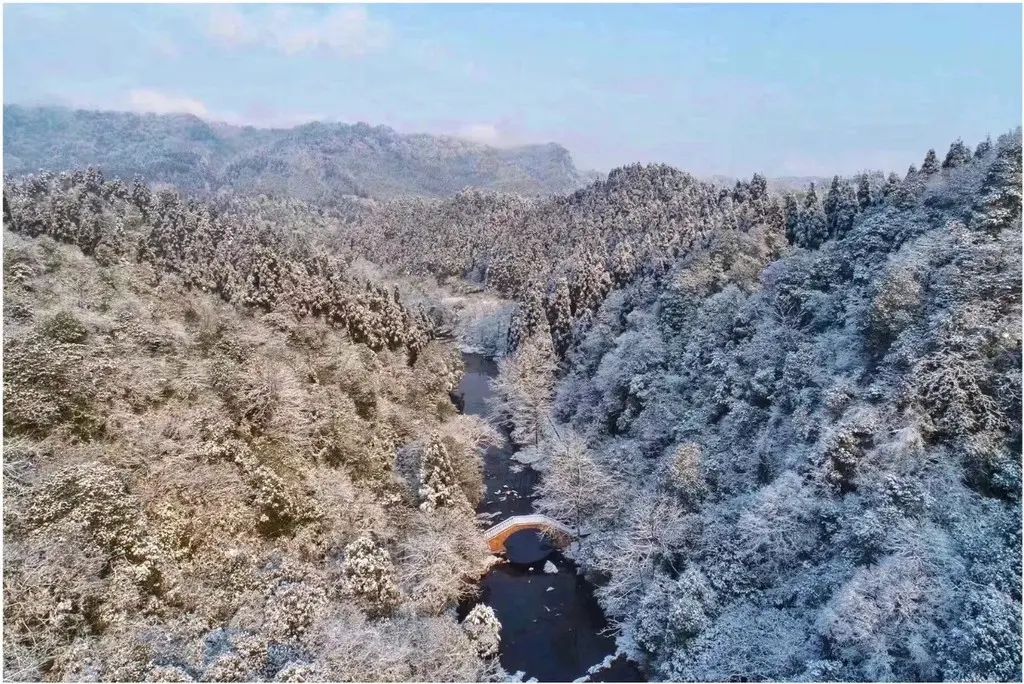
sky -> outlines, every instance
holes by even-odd
[[[700,175],[828,176],[872,169],[904,171],[933,147],[942,154],[956,137],[972,145],[1022,125],[1021,5],[225,5],[5,5],[3,9],[3,94],[5,104],[57,104],[87,109],[192,113],[205,119],[260,126],[290,126],[314,120],[384,124],[401,131],[455,135],[498,146],[555,141],[569,149],[579,169],[604,170],[634,162],[663,162]]]

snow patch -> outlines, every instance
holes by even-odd
[[[540,450],[531,448],[527,448],[517,452],[511,456],[511,460],[526,466],[531,466],[539,462],[542,457]]]
[[[543,569],[545,573],[550,574],[554,574],[558,572],[557,566],[548,559],[545,564]]]
[[[618,656],[618,652],[608,655],[599,663],[591,667],[587,671],[587,676],[592,675],[611,666],[611,665]]]

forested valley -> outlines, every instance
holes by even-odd
[[[7,679],[61,681],[504,681],[515,678],[497,663],[500,626],[484,607],[460,621],[454,611],[492,562],[474,511],[483,496],[480,448],[509,436],[541,478],[535,507],[576,532],[567,552],[589,579],[625,653],[654,681],[1021,680],[1021,133],[1020,129],[970,148],[960,140],[902,174],[867,173],[780,195],[762,175],[724,188],[665,165],[628,165],[577,191],[546,197],[468,189],[448,197],[298,198],[224,192],[202,197],[91,168],[4,178],[4,671]],[[449,397],[463,371],[459,346],[499,359],[492,422],[461,414]]]

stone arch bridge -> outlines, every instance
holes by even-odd
[[[523,530],[530,529],[537,530],[549,536],[555,546],[561,548],[565,547],[572,540],[572,533],[570,529],[561,523],[541,514],[512,516],[488,529],[485,533],[485,538],[492,553],[501,553],[505,551],[505,542],[511,535]]]

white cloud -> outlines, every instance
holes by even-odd
[[[216,6],[210,10],[205,23],[205,29],[208,36],[230,47],[241,46],[256,40],[258,36],[255,30],[241,13],[229,6]]]
[[[180,48],[171,36],[160,32],[151,32],[146,38],[149,48],[154,54],[165,59],[177,59],[181,54]]]
[[[463,138],[479,143],[494,146],[499,145],[502,141],[502,135],[497,126],[485,123],[478,123],[465,126],[458,131],[457,136]]]
[[[463,123],[457,122],[412,122],[404,128],[410,132],[429,131],[437,134],[450,136],[493,147],[504,148],[546,143],[558,139],[550,137],[547,132],[539,131],[528,128],[517,118],[500,118],[494,122]]]
[[[387,22],[371,17],[366,8],[361,6],[340,6],[329,8],[325,14],[321,9],[301,8],[293,6],[255,7],[245,14],[229,6],[220,6],[212,9],[206,17],[205,30],[209,37],[227,47],[234,48],[256,45],[268,47],[286,55],[292,55],[321,50],[344,56],[358,57],[384,49],[390,41],[391,30]]]
[[[190,114],[209,122],[218,122],[241,126],[247,125],[262,128],[288,128],[314,121],[329,121],[328,117],[319,114],[288,110],[283,110],[254,103],[245,108],[241,112],[213,109],[199,99],[165,92],[150,88],[140,88],[112,97],[97,98],[89,96],[50,97],[38,104],[52,104],[90,110],[161,114]]]
[[[191,114],[204,119],[211,114],[204,103],[192,98],[167,94],[159,91],[147,89],[132,90],[125,99],[129,111],[159,114],[182,113]]]

